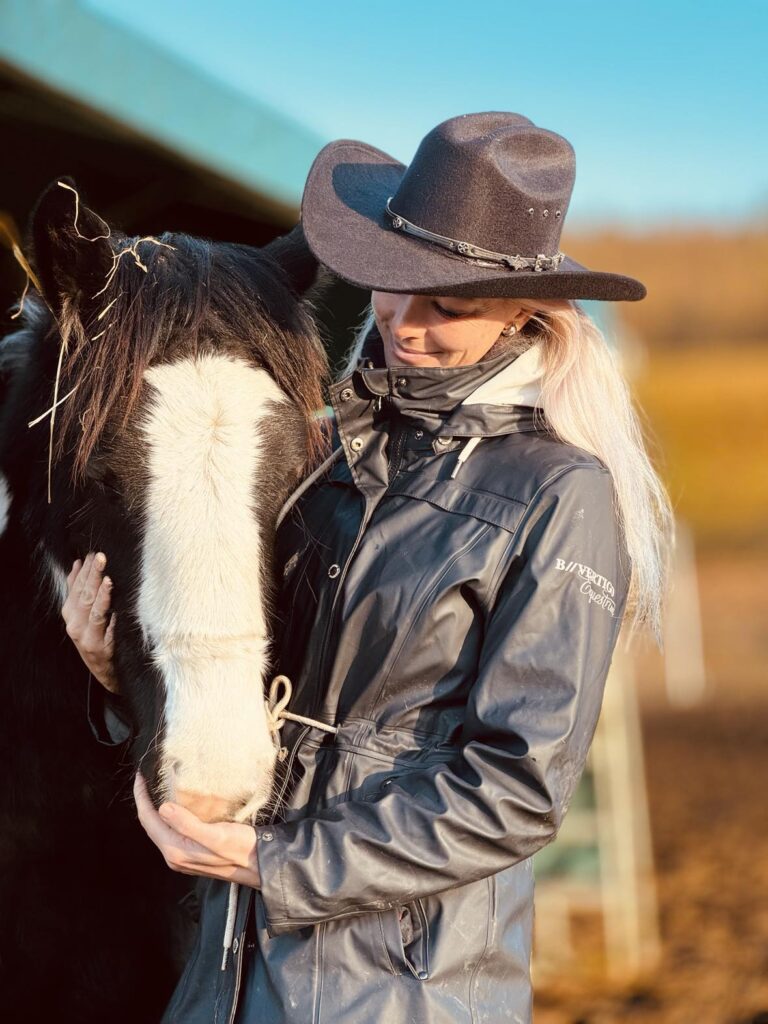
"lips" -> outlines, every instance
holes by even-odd
[[[390,342],[391,347],[395,353],[413,357],[421,357],[438,354],[436,352],[428,351],[420,351],[407,348],[392,339]]]

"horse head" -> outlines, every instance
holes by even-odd
[[[61,597],[72,561],[89,550],[104,550],[113,584],[116,675],[137,727],[132,758],[148,779],[155,799],[174,799],[208,820],[250,820],[270,800],[277,752],[264,703],[273,607],[272,554],[277,514],[286,497],[322,453],[327,440],[319,423],[328,363],[303,296],[317,270],[297,229],[263,249],[209,241],[177,233],[141,238],[124,236],[83,204],[72,179],[54,180],[40,198],[30,221],[30,254],[41,296],[28,313],[25,377],[30,427],[13,457],[26,460],[26,526],[39,540],[39,552]]]

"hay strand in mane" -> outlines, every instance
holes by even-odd
[[[135,265],[146,273],[148,272],[147,266],[142,262],[137,249],[138,244],[147,242],[173,249],[174,247],[166,243],[160,241],[153,236],[144,236],[137,239],[130,245],[112,255],[113,264],[110,270],[106,276],[106,281],[104,287],[94,294],[93,299],[104,293],[109,287],[117,270],[118,263],[124,255],[129,254],[133,256],[135,261]]]

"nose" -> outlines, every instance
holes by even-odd
[[[197,793],[189,790],[177,789],[174,796],[175,802],[192,812],[203,821],[210,823],[234,820],[235,816],[241,805],[225,798],[207,794]]]
[[[419,333],[422,327],[419,321],[417,304],[418,296],[412,295],[399,295],[393,306],[389,319],[389,325],[392,333],[402,340],[413,337]]]

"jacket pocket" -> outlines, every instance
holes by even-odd
[[[379,913],[383,939],[386,951],[394,974],[410,973],[420,981],[428,980],[430,974],[429,959],[429,926],[427,916],[421,900],[416,899],[408,903],[399,905],[388,911]]]

